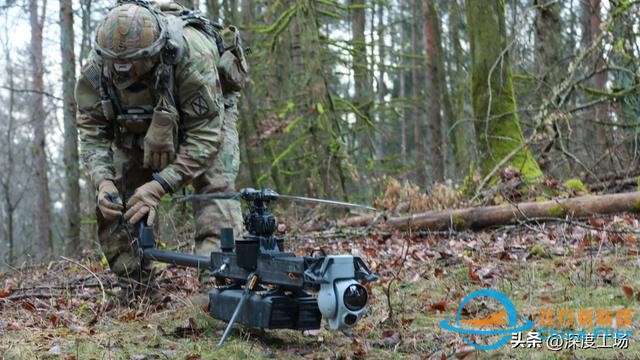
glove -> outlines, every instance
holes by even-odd
[[[127,202],[128,209],[124,215],[125,220],[129,222],[129,224],[133,225],[140,221],[144,216],[148,214],[147,221],[147,226],[152,226],[155,220],[156,214],[156,210],[162,196],[166,193],[161,184],[158,181],[154,180],[144,184],[136,189],[132,197]]]
[[[123,205],[118,193],[118,191],[114,184],[111,180],[104,180],[99,183],[97,199],[98,207],[104,219],[108,222],[112,222],[118,219],[122,216]]]
[[[144,167],[153,169],[158,171],[163,169],[175,159],[174,130],[176,128],[178,115],[174,108],[170,106],[158,106],[154,111],[150,125],[144,138],[144,150],[143,163]]]

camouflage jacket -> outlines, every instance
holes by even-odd
[[[179,60],[174,69],[174,82],[173,91],[183,133],[174,162],[161,170],[159,174],[169,184],[173,191],[177,191],[212,165],[222,140],[222,122],[224,111],[221,86],[216,66],[220,56],[215,41],[210,37],[196,29],[188,26],[183,29],[183,51]],[[101,105],[100,85],[96,83],[95,77],[104,75],[101,58],[92,50],[76,86],[75,95],[78,106],[77,119],[81,149],[82,164],[88,168],[95,187],[103,180],[116,178],[111,147],[120,145],[114,140],[118,124],[105,118]],[[118,90],[118,96],[125,105],[155,105],[154,83],[153,72],[149,73],[144,81],[148,86],[146,92],[134,92],[127,89]]]

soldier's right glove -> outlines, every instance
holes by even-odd
[[[112,222],[118,219],[122,216],[123,205],[118,193],[118,191],[114,184],[111,180],[103,180],[98,186],[98,192],[97,199],[98,207],[104,219],[108,222]]]
[[[163,169],[175,159],[175,154],[174,135],[177,130],[177,122],[178,116],[177,111],[171,106],[163,107],[157,106],[154,110],[152,120],[145,136],[144,141],[144,150],[143,163],[144,167],[159,171]]]
[[[129,224],[134,225],[147,216],[146,224],[149,226],[153,226],[157,211],[157,207],[166,192],[160,182],[156,180],[153,180],[142,185],[136,189],[133,195],[127,202],[128,209],[124,215],[124,219],[129,222]]]

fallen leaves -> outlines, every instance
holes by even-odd
[[[604,218],[600,217],[593,217],[588,220],[588,224],[594,227],[599,228],[604,228],[607,222]]]
[[[0,289],[0,298],[5,298],[11,295],[13,291],[13,287],[11,284],[7,284],[1,291]]]
[[[444,312],[446,309],[449,303],[450,302],[446,300],[442,300],[428,305],[428,310],[432,311],[433,312],[439,311],[440,312]]]
[[[372,344],[374,347],[387,348],[391,348],[397,346],[401,341],[401,337],[400,333],[396,330],[391,329],[383,330],[382,338],[373,342]]]
[[[616,276],[615,271],[608,265],[604,263],[601,263],[597,266],[596,271],[600,277],[601,277],[604,282],[610,284]]]
[[[474,282],[480,282],[481,278],[473,269],[470,265],[468,268],[468,275],[470,280]]]
[[[358,337],[354,337],[352,340],[353,354],[358,357],[365,357],[368,353],[369,349],[365,341],[362,339]]]
[[[174,333],[175,336],[185,338],[187,337],[200,336],[203,332],[205,330],[198,327],[196,319],[191,316],[188,320],[188,325],[176,327]]]

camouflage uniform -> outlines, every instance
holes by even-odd
[[[174,67],[174,80],[173,93],[179,116],[179,123],[183,133],[174,161],[158,173],[175,192],[192,182],[196,193],[232,191],[239,166],[238,134],[236,129],[238,92],[233,92],[223,95],[216,67],[220,56],[214,39],[195,28],[187,26],[182,30],[184,51]],[[137,187],[152,179],[153,170],[143,167],[142,134],[131,133],[118,123],[106,119],[101,103],[100,85],[95,79],[109,76],[97,52],[93,49],[76,85],[75,93],[78,106],[77,123],[80,138],[82,163],[88,168],[95,188],[104,180],[113,180],[123,198],[127,199]],[[196,221],[196,249],[198,254],[207,254],[218,246],[219,227],[233,227],[237,237],[242,232],[242,220],[239,203],[234,201],[216,201],[203,204],[194,204],[193,210]],[[113,271],[121,277],[133,275],[138,268],[137,259],[133,253],[126,231],[117,223],[107,223],[98,210],[98,230],[101,247]],[[152,71],[135,84],[116,92],[123,109],[141,106],[154,106],[158,100],[157,82]]]

